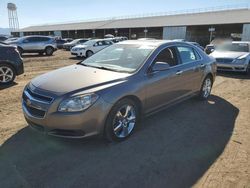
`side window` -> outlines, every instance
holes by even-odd
[[[46,42],[50,40],[50,38],[46,37],[41,37],[40,40],[42,42]]]
[[[193,48],[189,47],[177,47],[177,48],[179,52],[182,63],[183,64],[189,63],[195,61],[199,60],[200,58],[198,54]]]
[[[161,51],[158,55],[154,61],[154,63],[159,62],[164,62],[168,63],[172,68],[172,66],[176,66],[178,63],[178,61],[176,53],[175,48],[171,47],[169,48],[167,48]]]
[[[103,41],[104,45],[111,45],[111,42],[109,41]]]
[[[30,37],[25,39],[22,41],[25,43],[35,42],[34,37]]]
[[[105,45],[104,41],[99,41],[98,44],[98,46],[102,46]]]

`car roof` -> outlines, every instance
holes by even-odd
[[[31,36],[26,36],[18,38],[19,39],[17,40],[22,39],[33,37],[47,38],[53,39],[55,37],[48,36],[34,35],[29,35]]]
[[[119,44],[132,44],[147,45],[155,46],[155,47],[165,44],[189,44],[185,42],[174,41],[172,40],[160,40],[154,39],[156,40],[128,40],[120,42]]]

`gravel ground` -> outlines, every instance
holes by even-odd
[[[80,60],[72,58],[68,52],[59,51],[52,57],[30,55],[24,57],[25,67],[25,74],[16,79],[16,83],[9,87],[0,89],[0,187],[6,188],[13,187],[49,187],[53,188],[74,187],[144,187],[155,188],[166,187],[241,187],[250,188],[250,77],[242,74],[220,74],[217,78],[213,90],[213,94],[207,102],[201,102],[195,99],[189,100],[145,119],[135,134],[128,140],[122,143],[109,144],[97,138],[78,140],[71,140],[48,137],[31,130],[23,118],[20,101],[23,88],[33,77],[57,68],[76,63]]]

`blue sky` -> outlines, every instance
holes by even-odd
[[[172,11],[190,9],[210,7],[217,6],[229,5],[233,5],[245,3],[250,5],[250,0],[174,0],[119,0],[73,0],[72,1],[66,0],[44,0],[40,1],[36,0],[14,0],[10,1],[6,0],[0,0],[0,27],[8,27],[8,16],[6,7],[8,2],[11,2],[16,4],[18,8],[18,14],[20,25],[20,27],[26,27],[26,26],[43,24],[82,20],[95,18],[114,17],[118,16],[139,14]]]

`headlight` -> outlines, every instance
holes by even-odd
[[[83,111],[87,109],[96,102],[99,97],[95,94],[88,94],[84,95],[81,95],[70,98],[63,101],[61,103],[59,106],[58,111],[61,112],[78,112]]]
[[[249,56],[248,52],[247,54],[245,54],[237,58],[232,62],[236,63],[245,63],[247,59],[248,55]]]
[[[76,50],[80,51],[81,50],[85,50],[85,48],[79,48]]]
[[[242,63],[241,64],[246,62],[246,58],[240,58],[242,59],[238,58],[234,60],[233,63],[240,63],[238,64]]]

